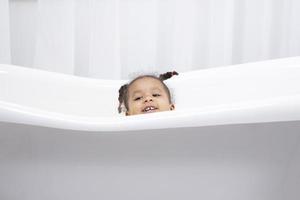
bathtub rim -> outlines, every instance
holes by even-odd
[[[122,115],[118,115],[110,117],[82,117],[68,114],[64,114],[47,111],[19,105],[0,100],[0,121],[57,128],[77,130],[102,131],[119,131],[136,130],[185,127],[190,127],[212,125],[219,125],[245,123],[253,123],[279,121],[294,121],[300,120],[300,94],[296,94],[292,96],[275,97],[270,99],[262,99],[253,101],[233,103],[229,104],[221,105],[208,106],[188,111],[177,109],[171,112],[154,113],[146,115],[131,116],[125,117]],[[17,66],[5,64],[0,64],[0,73],[11,73],[16,72],[20,73],[25,72],[32,72],[37,74],[54,76],[58,79],[65,78],[71,81],[75,81],[79,80],[83,83],[88,84],[95,84],[107,87],[118,87],[128,80],[109,80],[81,77],[68,74],[64,74],[37,69],[33,69]],[[285,64],[289,66],[300,65],[295,62],[300,63],[300,56],[291,57],[260,61],[227,66],[189,71],[181,74],[182,81],[190,78],[190,75],[194,76],[201,72],[216,71],[237,68],[241,65],[251,67],[254,65],[266,63],[273,63],[275,66]],[[248,118],[251,116],[260,115],[254,119]],[[177,76],[170,81],[178,81]],[[235,120],[229,119],[233,114]],[[153,123],[158,123],[154,127]]]
[[[73,115],[57,113],[48,111],[21,106],[0,101],[0,121],[4,122],[22,124],[71,130],[92,131],[120,131],[173,128],[192,127],[218,125],[242,124],[247,123],[279,122],[288,121],[296,121],[300,120],[300,95],[274,98],[228,104],[208,106],[194,110],[178,110],[140,115],[128,116],[120,115],[112,117],[85,117]]]

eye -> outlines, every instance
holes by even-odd
[[[143,97],[138,97],[134,98],[134,101],[137,101],[141,99]]]
[[[157,97],[162,96],[160,94],[156,93],[152,95],[154,96],[152,97]]]

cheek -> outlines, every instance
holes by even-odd
[[[132,109],[130,110],[134,110],[138,108],[140,104],[138,104],[140,103],[136,101],[132,101],[127,105],[129,106],[129,110]]]
[[[165,98],[161,100],[164,104],[169,104],[167,105],[171,104],[168,98]]]

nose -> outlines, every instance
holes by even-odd
[[[153,99],[151,95],[147,95],[144,100],[144,102],[148,102],[153,101]]]

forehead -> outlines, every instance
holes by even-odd
[[[139,79],[138,79],[131,84],[129,90],[129,92],[133,92],[137,90],[142,90],[153,89],[157,88],[158,89],[163,90],[163,85],[160,80],[155,79],[155,78],[148,77],[144,77]]]

